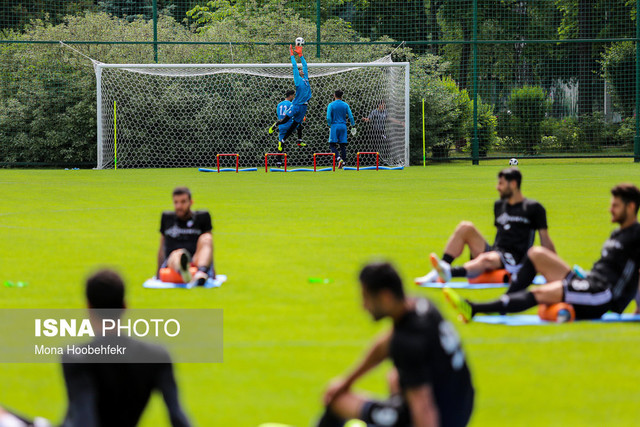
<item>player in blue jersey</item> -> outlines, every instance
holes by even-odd
[[[347,133],[347,117],[352,125],[350,126],[355,126],[355,122],[349,105],[342,100],[343,92],[337,89],[334,94],[334,101],[329,104],[327,108],[327,122],[330,127],[330,132],[329,141],[330,149],[335,155],[338,162],[338,169],[344,166],[346,159]],[[338,145],[340,148],[340,153],[338,153]]]
[[[296,91],[292,104],[284,117],[269,128],[269,133],[273,133],[274,129],[283,125],[292,120],[292,123],[286,132],[279,138],[278,151],[282,151],[285,140],[302,124],[306,114],[308,103],[312,96],[309,80],[307,64],[302,51],[302,46],[296,46],[295,50],[299,57],[302,65],[302,70],[298,69],[293,47],[290,45],[291,62],[293,67],[293,74]],[[307,146],[302,140],[301,131],[298,135],[298,146],[303,147]]]

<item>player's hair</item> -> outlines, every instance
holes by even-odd
[[[295,90],[290,89],[285,92],[285,98],[289,97],[290,96],[295,94]]]
[[[516,181],[518,189],[521,187],[522,177],[520,170],[516,167],[509,167],[511,168],[506,168],[500,171],[497,178],[503,178],[507,181]]]
[[[119,274],[112,270],[106,269],[98,271],[89,277],[86,282],[86,298],[91,308],[96,309],[125,309],[125,304],[124,298],[125,290],[124,282]]]
[[[395,268],[389,262],[374,262],[365,266],[360,273],[359,278],[362,285],[369,293],[376,295],[383,290],[389,290],[398,300],[403,300],[405,297],[404,291],[401,279]]]
[[[635,213],[637,216],[640,205],[640,189],[634,185],[630,183],[622,183],[612,187],[611,192],[612,196],[619,198],[626,204],[631,203],[635,203]]]
[[[176,187],[173,191],[172,196],[183,195],[185,194],[188,195],[189,199],[191,199],[191,193],[188,187]]]
[[[337,90],[333,93],[335,94],[336,98],[341,99],[342,99],[343,93],[343,91],[341,90]]]

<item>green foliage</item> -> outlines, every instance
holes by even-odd
[[[610,87],[614,104],[624,115],[628,116],[633,114],[635,110],[635,93],[636,83],[635,76],[636,60],[635,43],[631,42],[622,42],[614,44],[606,50],[602,57],[601,66],[602,64],[603,75]]]
[[[85,59],[65,48],[36,44],[1,44],[0,49],[0,79],[3,83],[0,90],[0,162],[39,162],[73,164],[96,161],[96,100],[95,77],[91,64]],[[34,21],[28,26],[23,34],[11,33],[11,37],[20,40],[68,40],[72,35],[87,40],[112,40],[123,37],[135,40],[149,40],[153,33],[152,22],[139,19],[130,23],[103,13],[88,13],[83,16],[68,16],[62,24],[54,25],[41,21]],[[103,62],[138,63],[151,62],[154,52],[146,45],[93,45],[80,50],[88,55]],[[172,18],[162,17],[159,21],[159,33],[165,38],[189,36],[188,31],[176,23]],[[172,45],[162,50],[163,56],[169,61],[180,61],[191,48],[187,46]]]
[[[526,86],[512,90],[508,103],[509,111],[507,115],[509,134],[516,142],[517,146],[517,150],[526,154],[534,154],[536,151],[536,146],[541,142],[542,130],[541,125],[550,104],[546,95],[541,87],[524,85]]]
[[[478,98],[478,116],[477,120],[478,124],[478,128],[477,132],[479,152],[479,157],[486,157],[489,150],[493,148],[494,144],[496,143],[497,135],[496,129],[497,125],[497,119],[493,112],[493,105],[484,103]],[[471,144],[470,142],[468,149],[471,152]],[[471,128],[469,132],[474,132]]]
[[[456,83],[447,73],[450,64],[442,62],[440,58],[434,55],[428,54],[416,58],[412,61],[411,72],[411,97],[410,104],[412,121],[410,130],[411,140],[411,163],[422,163],[422,120],[415,120],[416,116],[422,118],[422,100],[424,99],[425,111],[426,147],[431,148],[432,156],[436,158],[444,158],[449,157],[452,146],[466,146],[472,123],[473,106],[467,91],[459,89]]]
[[[627,145],[630,147],[633,145],[636,132],[636,117],[629,117],[624,119],[614,136],[614,140],[617,145]]]

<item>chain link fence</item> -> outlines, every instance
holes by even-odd
[[[640,0],[306,0],[172,0],[4,0],[0,5],[0,166],[96,166],[96,83],[91,61],[59,45],[61,40],[88,56],[105,63],[288,63],[288,46],[298,35],[306,39],[305,52],[309,62],[369,62],[391,54],[394,61],[411,63],[410,123],[411,164],[460,158],[476,163],[485,159],[519,157],[625,157],[640,161],[640,132],[638,119],[640,26],[635,16]]]

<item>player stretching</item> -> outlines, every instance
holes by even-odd
[[[167,211],[162,214],[160,231],[162,235],[158,255],[158,269],[168,267],[180,273],[185,284],[193,281],[199,286],[203,286],[208,278],[215,279],[215,271],[213,265],[213,253],[212,224],[209,212],[205,210],[191,211],[192,202],[190,189],[183,187],[176,187],[173,192],[173,202],[175,211]],[[192,263],[198,270],[192,278],[190,269]]]
[[[449,322],[443,319],[437,308],[427,299],[410,299],[405,297],[401,280],[395,269],[389,263],[374,263],[366,266],[359,274],[364,307],[376,321],[389,317],[393,322],[393,330],[381,336],[354,370],[344,378],[333,381],[324,396],[326,410],[317,427],[334,427],[343,426],[346,419],[359,418],[369,425],[403,427],[416,426],[465,426],[468,422],[473,408],[474,392],[469,371],[457,332]],[[395,369],[390,377],[391,397],[388,401],[375,401],[350,391],[351,385],[360,377],[388,358],[392,359]]]
[[[287,123],[290,120],[294,120],[284,135],[280,136],[278,144],[278,151],[283,151],[283,146],[286,139],[302,124],[307,111],[308,103],[312,96],[308,74],[308,67],[302,51],[302,46],[296,46],[295,50],[299,57],[303,68],[299,70],[295,59],[293,47],[289,45],[290,50],[294,81],[296,89],[295,96],[289,109],[284,117],[273,124],[269,129],[269,134],[273,133],[275,128]],[[298,146],[303,147],[307,145],[302,140],[301,130],[298,134]]]
[[[436,282],[439,276],[445,282],[450,281],[451,277],[476,277],[484,272],[504,268],[515,278],[526,256],[527,250],[533,245],[536,229],[539,233],[541,245],[555,253],[555,248],[548,234],[546,212],[543,206],[535,200],[525,198],[521,192],[522,175],[518,168],[506,168],[499,172],[497,188],[501,198],[494,205],[494,223],[497,229],[494,245],[490,246],[471,222],[464,221],[459,224],[447,243],[442,260],[432,253],[430,257],[434,269],[425,276],[415,279],[416,283]],[[466,244],[469,248],[472,259],[460,267],[450,267],[453,260],[460,256]],[[511,288],[506,292],[512,292]]]
[[[544,275],[548,283],[529,291],[524,290],[510,294],[505,294],[498,300],[486,303],[473,303],[463,299],[455,292],[448,288],[442,289],[447,299],[458,311],[462,320],[467,323],[476,313],[491,313],[498,312],[511,313],[524,311],[539,304],[553,304],[563,302],[573,305],[576,319],[592,319],[600,317],[609,310],[621,314],[639,290],[640,245],[640,225],[637,220],[638,207],[640,206],[640,190],[632,184],[620,184],[612,188],[610,206],[611,222],[617,223],[621,226],[612,232],[608,240],[604,243],[600,258],[585,277],[580,277],[561,259],[554,253],[542,247],[534,247],[528,250],[528,258],[518,275],[515,284],[521,289],[525,289],[531,283],[537,271]]]
[[[349,105],[342,100],[343,92],[337,89],[334,94],[334,101],[328,105],[326,118],[327,122],[330,127],[330,132],[329,141],[330,149],[335,155],[338,161],[338,168],[341,169],[344,165],[346,161],[347,131],[347,117],[350,121],[352,127],[356,125]],[[340,153],[338,153],[338,145],[340,148]]]

